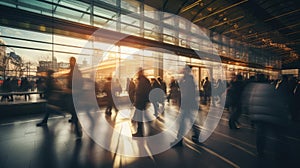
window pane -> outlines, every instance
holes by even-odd
[[[140,3],[134,0],[122,0],[121,3],[121,8],[124,9],[137,13],[140,13]]]
[[[116,0],[95,0],[96,2],[99,1],[103,2],[116,6]]]

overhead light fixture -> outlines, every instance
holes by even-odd
[[[211,12],[213,9],[214,8],[208,7],[207,10]]]
[[[182,13],[186,11],[191,9],[199,4],[202,5],[199,3],[203,0],[197,0],[197,1],[185,7],[180,10],[180,13]]]

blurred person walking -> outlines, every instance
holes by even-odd
[[[54,71],[52,70],[48,70],[47,72],[47,76],[45,81],[44,90],[44,97],[47,101],[46,110],[45,109],[45,114],[42,121],[36,124],[38,127],[47,125],[48,119],[51,113],[51,112],[55,112],[61,114],[61,113],[50,108],[48,107],[54,104],[62,106],[62,101],[61,97],[58,96],[58,94],[55,94],[55,90],[57,90],[57,88],[55,86],[55,80],[53,76]]]
[[[166,98],[167,90],[166,82],[160,77],[157,78],[157,79],[160,83],[161,87],[160,86],[160,90],[161,88],[164,94],[162,95],[160,95],[160,99],[159,101],[162,105],[162,109],[161,113],[163,113],[165,108],[165,102]]]
[[[195,123],[197,120],[198,112],[199,108],[198,101],[198,94],[196,84],[192,75],[191,74],[191,69],[189,66],[185,66],[183,70],[183,76],[179,81],[179,85],[181,93],[180,102],[180,112],[178,118],[179,116],[179,129],[177,133],[177,138],[173,143],[172,141],[171,146],[182,146],[183,144],[183,136],[188,132],[187,128],[191,126],[193,132],[192,139],[195,143],[199,143],[198,139],[200,134],[200,131],[198,127]]]
[[[144,135],[143,121],[144,117],[144,113],[149,103],[149,95],[151,88],[151,84],[147,77],[144,74],[144,70],[141,68],[139,68],[136,89],[135,94],[135,99],[134,103],[136,110],[135,108],[134,119],[138,120],[137,121],[137,131],[134,135],[133,133],[132,136],[137,137],[143,137]]]
[[[209,103],[207,104],[210,104],[211,97],[211,93],[212,85],[208,78],[209,77],[205,77],[205,79],[203,83],[204,95],[204,99],[203,103],[205,104]]]
[[[27,78],[28,77],[23,77],[21,80],[20,91],[23,92],[28,92],[31,87],[30,83]],[[27,100],[27,96],[29,100],[30,98],[30,94],[24,94],[25,100],[26,102]]]
[[[41,77],[39,77],[36,81],[37,91],[40,92],[44,92],[46,88],[45,79]],[[45,98],[44,95],[44,93],[40,93],[39,96],[41,99],[44,98]]]
[[[151,95],[150,101],[153,105],[154,109],[154,114],[152,114],[156,117],[160,116],[159,115],[159,103],[161,102],[160,100],[162,95],[159,95],[160,92],[155,91],[156,95],[152,96]],[[151,79],[151,90],[158,89],[162,88],[161,87],[161,85],[158,80],[154,77],[152,78]]]
[[[11,81],[12,80],[8,77],[4,82],[2,86],[2,89],[4,93],[7,93],[12,92]],[[3,95],[1,98],[1,102],[2,102],[6,99],[9,101],[13,101],[13,95]]]
[[[82,74],[77,65],[75,57],[70,57],[69,61],[70,65],[70,70],[67,77],[67,88],[64,90],[66,94],[67,106],[68,111],[70,112],[72,116],[70,120],[75,126],[75,132],[78,137],[81,137],[82,135],[82,130],[81,125],[78,119],[78,118],[74,104],[74,102],[77,103],[79,103],[75,101],[78,96],[79,98],[81,93],[82,94],[83,85],[83,81]]]
[[[284,164],[288,156],[288,149],[287,142],[285,138],[285,134],[289,122],[287,106],[288,102],[287,98],[281,90],[275,89],[274,85],[268,83],[264,75],[260,73],[257,78],[257,82],[251,83],[246,86],[243,95],[243,108],[249,112],[251,120],[253,121],[256,127],[256,147],[259,159],[264,158],[265,154],[265,148],[267,144],[267,137],[268,133],[272,132],[276,137],[274,148],[278,158],[277,160]]]
[[[230,103],[229,108],[230,112],[229,123],[229,128],[232,129],[239,129],[240,127],[239,121],[238,120],[241,115],[242,111],[241,105],[242,93],[245,85],[243,79],[241,75],[236,75],[227,91],[228,93],[227,100],[228,98]]]
[[[168,95],[167,97],[167,101],[169,104],[170,100],[170,99],[174,101],[177,105],[178,103],[179,100],[178,100],[180,96],[179,86],[177,81],[172,75],[171,80],[171,81],[169,85],[170,90]]]
[[[134,81],[132,77],[129,81],[128,88],[129,99],[130,99],[132,106],[134,104],[135,94],[136,87]]]
[[[117,113],[118,111],[118,110],[115,104],[114,99],[115,93],[113,89],[111,88],[113,87],[112,83],[112,79],[111,77],[107,77],[107,82],[105,82],[103,90],[104,93],[106,93],[107,104],[105,112],[105,114],[109,115],[113,114],[111,113],[113,107]]]

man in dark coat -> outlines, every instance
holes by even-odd
[[[138,72],[138,79],[137,77],[138,82],[136,86],[135,99],[134,104],[136,109],[134,114],[136,119],[138,119],[137,124],[137,132],[132,136],[140,137],[144,136],[143,125],[143,114],[149,102],[149,95],[151,88],[151,84],[150,82],[144,74],[144,73],[143,69],[140,68]]]
[[[75,57],[71,57],[69,61],[70,63],[70,70],[67,77],[67,88],[65,89],[67,102],[67,107],[72,116],[70,120],[75,126],[75,130],[76,134],[78,137],[82,137],[82,131],[80,122],[79,122],[74,103],[80,103],[78,102],[77,102],[80,95],[83,91],[83,81],[82,74],[77,65]]]
[[[230,108],[230,112],[229,125],[230,129],[237,129],[239,128],[239,124],[238,120],[241,115],[242,111],[241,104],[242,92],[244,88],[245,85],[243,79],[241,75],[237,75],[231,85],[228,89],[228,99],[232,99],[229,101],[231,102],[229,106]]]

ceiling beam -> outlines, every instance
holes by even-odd
[[[286,13],[281,14],[277,16],[272,17],[268,19],[264,20],[264,22],[268,22],[274,19],[275,19],[285,16],[289,15],[293,13],[299,12],[300,10],[300,9],[296,9],[298,10],[294,10]]]
[[[181,10],[183,9],[186,4],[187,4],[188,0],[185,0],[181,5],[181,6],[182,7],[177,10],[176,15],[179,15]]]
[[[198,5],[200,5],[200,2],[203,0],[197,0],[191,4],[186,6],[182,8],[181,9],[179,13],[179,14],[187,11],[193,8]]]
[[[208,29],[210,29],[221,26],[225,24],[229,24],[228,23],[236,21],[241,19],[245,17],[243,16],[239,16],[239,17],[229,20],[222,22],[212,26],[208,27]]]
[[[249,0],[245,0],[241,1],[237,3],[231,5],[220,10],[214,12],[210,14],[203,17],[197,19],[192,22],[195,23],[196,23],[200,21],[210,17],[214,15],[218,14],[229,9],[239,5],[248,1]]]
[[[191,21],[195,20],[196,17],[205,9],[216,1],[217,0],[212,0],[207,4],[203,6],[203,7],[199,9],[197,13],[192,17]]]
[[[291,33],[286,34],[288,37],[288,35],[299,34],[300,32],[300,31],[296,31]]]
[[[272,29],[272,30],[266,32],[262,32],[258,34],[256,33],[258,32],[250,34],[245,36],[247,40],[248,39],[256,37],[254,38],[256,38],[260,36],[269,35],[271,33],[273,33],[277,31],[286,29],[298,26],[299,24],[300,26],[300,23],[295,23],[297,24],[290,25],[276,29]],[[284,35],[287,35],[296,34],[300,32],[298,31],[294,32],[290,33]]]

